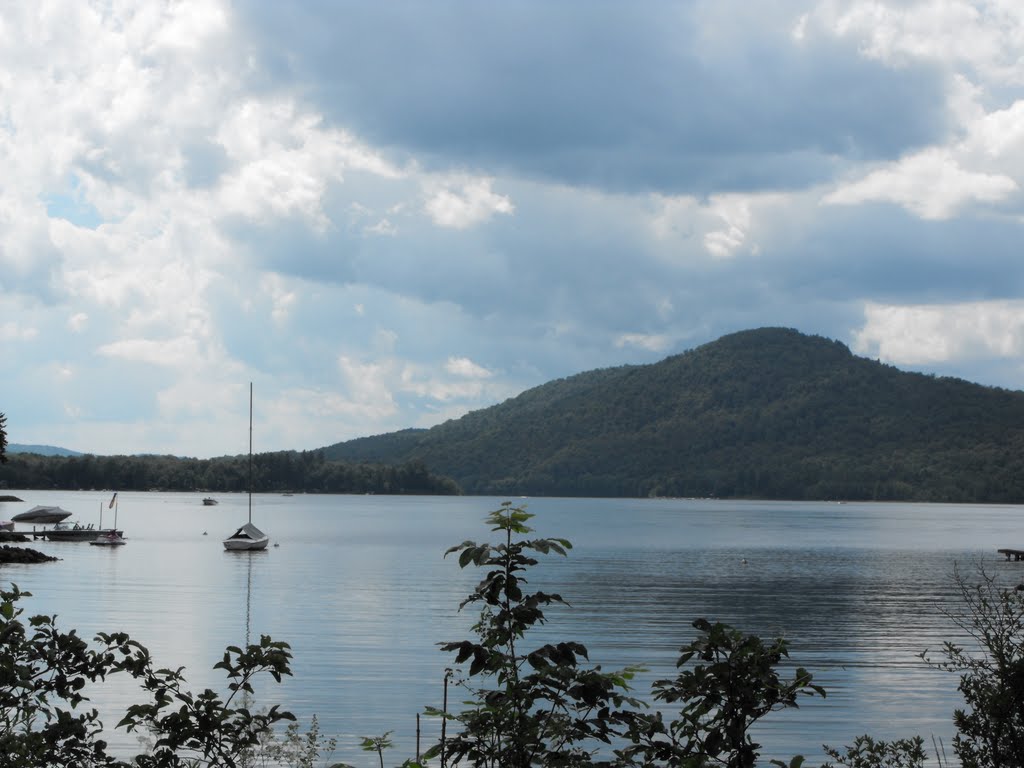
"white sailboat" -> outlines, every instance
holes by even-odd
[[[248,522],[237,529],[229,538],[223,540],[224,549],[230,551],[252,551],[265,549],[269,542],[269,537],[252,524],[252,383],[250,383],[249,436]]]

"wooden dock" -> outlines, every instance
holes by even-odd
[[[1013,560],[1016,561],[1020,561],[1024,560],[1024,550],[1007,548],[1001,548],[996,551],[1001,554],[1005,555],[1007,561]]]

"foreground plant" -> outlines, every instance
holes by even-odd
[[[971,584],[958,568],[954,573],[954,579],[962,600],[963,612],[946,611],[947,616],[971,641],[971,647],[947,641],[938,653],[926,651],[920,655],[933,666],[959,674],[958,690],[963,694],[965,707],[956,709],[952,718],[958,732],[951,745],[963,768],[1016,768],[1024,765],[1024,587],[1009,589],[999,584],[996,578],[979,565],[977,569],[977,582]]]
[[[154,737],[152,752],[136,756],[132,764],[144,768],[180,768],[198,766],[239,768],[275,723],[295,717],[275,706],[265,713],[254,714],[245,706],[234,706],[235,697],[253,693],[252,679],[266,673],[278,681],[291,670],[289,645],[266,638],[246,648],[229,647],[216,667],[227,672],[230,693],[226,699],[209,689],[195,695],[185,688],[182,670],[156,669],[147,650],[124,633],[98,634],[99,650],[92,648],[74,632],[59,631],[54,617],[40,615],[25,619],[19,601],[31,595],[15,587],[0,591],[0,750],[5,768],[125,768],[130,765],[110,755],[102,738],[103,726],[95,709],[85,709],[87,685],[101,681],[112,673],[128,673],[151,695],[151,701],[131,706],[118,726]]]
[[[87,684],[102,681],[113,666],[112,659],[91,649],[73,630],[65,634],[58,630],[52,616],[35,616],[23,621],[19,601],[32,595],[13,584],[11,590],[0,590],[0,752],[10,768],[36,768],[40,766],[106,766],[119,764],[106,753],[107,743],[100,738],[103,726],[95,709],[83,711],[78,708],[88,700],[83,692]]]
[[[492,544],[467,541],[448,550],[446,554],[458,553],[460,568],[472,565],[486,569],[483,579],[459,607],[480,606],[480,618],[473,627],[474,639],[440,644],[442,649],[456,654],[456,664],[469,664],[464,678],[458,681],[470,694],[462,711],[454,715],[432,709],[427,712],[461,724],[462,730],[427,752],[426,758],[444,754],[443,762],[498,768],[538,765],[585,765],[592,762],[592,752],[601,744],[609,744],[625,724],[623,707],[639,703],[625,695],[634,670],[611,673],[584,664],[588,659],[586,647],[573,641],[526,647],[526,634],[532,627],[544,623],[546,607],[566,602],[557,594],[523,591],[528,582],[523,573],[538,562],[534,555],[565,554],[572,544],[562,538],[519,539],[533,530],[526,524],[533,515],[507,501],[486,518],[492,530],[504,534],[502,543]]]
[[[812,683],[812,675],[803,668],[796,668],[792,678],[784,679],[778,673],[779,664],[789,656],[787,643],[783,638],[766,643],[754,635],[746,635],[724,624],[698,619],[692,624],[701,635],[682,649],[676,666],[683,669],[676,678],[657,681],[652,685],[655,701],[681,705],[677,719],[667,723],[660,712],[634,715],[629,734],[632,745],[619,751],[620,757],[630,765],[658,765],[685,768],[714,764],[734,768],[752,768],[756,763],[761,745],[753,741],[750,732],[753,725],[770,712],[798,706],[798,697],[812,695],[825,696],[825,690]],[[798,756],[789,765],[800,766],[804,759]],[[787,765],[774,760],[775,765]]]
[[[253,695],[252,679],[266,673],[280,683],[283,675],[290,675],[290,651],[287,643],[274,641],[264,634],[258,644],[251,644],[245,649],[230,645],[214,668],[224,670],[230,681],[226,700],[210,688],[197,695],[185,689],[182,670],[154,669],[147,649],[122,634],[98,636],[110,649],[115,671],[126,671],[141,681],[142,687],[152,695],[152,702],[131,706],[118,725],[129,731],[144,731],[155,736],[153,752],[135,757],[135,763],[142,768],[176,768],[183,765],[205,765],[233,768],[243,765],[264,736],[281,720],[295,720],[293,715],[275,705],[265,712],[251,712],[244,699],[238,707],[233,706],[236,697]]]
[[[846,746],[844,752],[826,745],[825,752],[835,763],[827,763],[821,768],[837,768],[841,765],[845,768],[923,768],[926,757],[923,739],[919,736],[908,739],[889,741],[875,740],[866,734],[855,738],[853,745]]]
[[[314,715],[311,719],[309,729],[303,734],[298,723],[293,721],[287,725],[283,737],[271,736],[266,740],[262,753],[269,765],[291,768],[317,768],[323,759],[325,765],[336,750],[337,739],[324,737],[321,733],[318,718]],[[327,768],[351,768],[342,763],[333,763]]]

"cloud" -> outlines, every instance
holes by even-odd
[[[391,179],[398,178],[402,173],[345,132],[323,128],[319,115],[303,112],[290,100],[273,102],[249,101],[242,103],[221,127],[217,138],[233,168],[223,180],[219,193],[225,215],[236,213],[257,221],[268,216],[283,217],[297,216],[303,218],[318,232],[329,227],[329,219],[321,207],[329,185],[343,180],[345,171],[351,169]]]
[[[301,82],[316,101],[329,106],[327,116],[376,144],[408,151],[431,168],[466,166],[570,185],[673,194],[785,188],[825,179],[850,160],[893,158],[940,135],[943,125],[939,73],[910,65],[896,71],[858,51],[856,41],[809,39],[795,46],[791,36],[797,4],[781,3],[760,14],[745,14],[746,5],[734,2],[707,4],[649,3],[642,14],[632,7],[600,0],[589,4],[588,14],[537,2],[472,9],[459,2],[400,3],[401,13],[382,14],[369,5],[317,6],[317,13],[294,13],[288,8],[244,1],[237,6],[245,25],[274,60],[264,75],[279,82]]]
[[[492,378],[494,374],[482,366],[478,365],[468,358],[462,357],[450,357],[445,366],[445,370],[449,373],[453,375],[469,379],[481,379]]]
[[[655,335],[631,333],[629,334],[621,334],[615,340],[615,346],[621,348],[629,346],[635,347],[649,351],[661,353],[665,352],[671,348],[673,344],[673,340],[668,336],[659,334]]]
[[[344,356],[339,359],[339,367],[346,382],[350,400],[349,409],[357,412],[364,422],[370,414],[378,423],[381,418],[405,418],[405,427],[411,424],[420,425],[424,416],[416,417],[414,411],[428,412],[432,423],[438,412],[461,415],[470,409],[464,402],[502,394],[507,397],[511,394],[503,383],[499,382],[494,387],[486,383],[494,374],[466,358],[451,357],[441,366],[422,365],[394,357],[380,357],[373,362],[360,362]]]
[[[514,207],[508,197],[494,193],[491,188],[493,179],[459,178],[428,182],[426,211],[437,226],[458,229],[464,229],[487,220],[496,213],[513,214]]]
[[[1004,106],[1003,93],[1007,87],[1024,82],[1024,67],[1018,54],[1024,38],[1024,12],[1009,4],[994,2],[971,3],[951,0],[900,5],[876,2],[822,3],[799,24],[805,38],[813,25],[816,34],[857,41],[863,57],[879,61],[895,71],[924,62],[946,70],[947,135],[937,135],[931,146],[904,153],[900,158],[881,163],[858,178],[846,180],[823,198],[826,204],[855,205],[878,201],[898,204],[926,219],[949,219],[965,206],[1003,204],[1019,192],[1024,169],[1021,164],[1024,132],[1024,102],[1016,99]]]
[[[265,275],[262,282],[262,291],[269,296],[272,304],[271,317],[275,323],[282,324],[288,321],[290,312],[298,297],[296,290],[286,287],[284,280],[278,275]]]
[[[0,340],[9,341],[30,341],[38,336],[38,330],[34,328],[25,326],[19,323],[12,321],[6,321],[0,325]]]
[[[951,217],[960,208],[970,202],[994,203],[1004,200],[1018,190],[1018,184],[1006,175],[974,172],[962,169],[946,150],[933,149],[905,159],[891,167],[874,171],[859,181],[841,187],[823,198],[824,204],[853,205],[876,201],[893,202],[903,206],[925,219],[945,219]]]
[[[830,2],[818,3],[814,16],[838,36],[856,40],[863,54],[892,66],[902,66],[922,60],[932,61],[944,66],[965,65],[979,76],[1015,84],[1024,83],[1024,64],[1018,54],[1024,38],[1024,12],[1018,3],[995,0],[971,2],[965,0],[918,0],[906,3],[887,3],[874,0],[857,0],[847,3]]]
[[[656,210],[650,220],[651,231],[657,239],[667,244],[685,247],[691,258],[709,255],[715,260],[727,260],[742,256],[756,256],[762,250],[757,238],[769,229],[768,223],[782,211],[793,210],[799,198],[794,195],[775,193],[713,195],[703,202],[691,197],[655,198]]]
[[[354,360],[346,356],[341,356],[338,361],[340,372],[347,386],[350,402],[362,412],[370,411],[376,418],[391,416],[396,410],[395,400],[391,391],[391,381],[395,377],[393,361],[365,363]]]
[[[1002,358],[1019,357],[1024,353],[1024,301],[996,301],[940,305],[894,306],[868,304],[864,311],[864,324],[853,336],[855,352],[898,365],[923,365],[975,358],[996,357]]]
[[[102,355],[119,358],[129,361],[178,368],[190,362],[195,362],[198,357],[198,351],[193,339],[185,337],[179,337],[174,339],[162,340],[138,339],[126,339],[101,346],[98,351]]]
[[[68,325],[69,329],[75,332],[79,332],[83,330],[89,322],[89,315],[83,312],[78,312],[68,319]]]
[[[724,227],[706,233],[704,237],[705,248],[716,258],[727,258],[733,256],[744,245],[751,222],[751,211],[748,199],[740,196],[723,196],[712,199],[711,212],[722,221]]]
[[[456,417],[552,379],[595,368],[649,362],[742,328],[780,324],[857,343],[866,351],[952,374],[1019,386],[1021,356],[1010,343],[1022,276],[1019,251],[1024,175],[1024,99],[1020,99],[1021,12],[1007,3],[767,0],[752,14],[748,3],[588,2],[588,13],[557,4],[375,3],[148,2],[99,6],[56,0],[10,6],[0,22],[0,163],[0,341],[10,362],[2,409],[18,427],[14,439],[110,452],[143,451],[209,455],[240,450],[249,381],[255,382],[265,446],[306,448]]]

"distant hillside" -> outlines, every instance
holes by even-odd
[[[9,444],[6,449],[8,454],[23,453],[29,453],[47,456],[82,456],[82,453],[59,447],[44,445]]]
[[[453,481],[430,474],[421,462],[412,462],[394,466],[363,463],[357,465],[325,459],[322,451],[255,453],[251,459],[245,455],[212,459],[200,459],[150,455],[118,456],[47,456],[32,452],[10,454],[8,462],[0,464],[0,489],[94,489],[241,492],[249,489],[251,466],[251,490],[256,493],[284,492],[434,495],[453,495],[460,491]]]
[[[453,478],[466,493],[492,495],[669,496],[1005,502],[1024,503],[1024,393],[991,388],[959,380],[911,373],[855,356],[841,343],[787,329],[767,328],[733,334],[655,364],[596,370],[539,386],[503,403],[426,430],[410,430],[344,442],[323,449],[327,459],[397,463],[421,460],[430,470]]]

